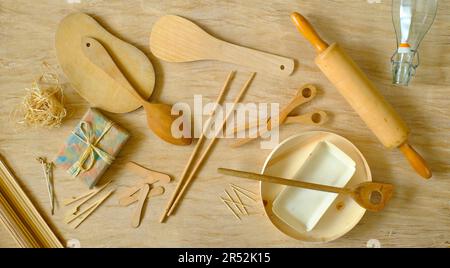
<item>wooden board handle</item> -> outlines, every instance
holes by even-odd
[[[423,178],[428,179],[432,177],[432,173],[430,169],[424,159],[414,150],[412,146],[407,143],[403,143],[399,148],[416,172],[422,176]]]
[[[293,59],[271,54],[253,49],[236,45],[231,43],[225,42],[221,40],[217,40],[216,46],[220,48],[211,57],[217,60],[228,62],[249,67],[258,71],[262,71],[283,76],[288,76],[292,74],[294,70],[295,64]]]
[[[308,21],[308,20],[298,13],[297,12],[293,12],[290,16],[292,21],[296,26],[299,32],[314,46],[318,53],[319,54],[327,49],[329,45],[324,41],[322,40],[315,30]]]

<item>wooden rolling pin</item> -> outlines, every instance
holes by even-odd
[[[386,101],[373,84],[356,64],[336,43],[329,45],[323,41],[306,19],[298,13],[295,12],[291,14],[291,18],[299,31],[315,48],[318,54],[315,61],[318,66],[325,75],[335,86],[341,94],[358,114],[370,129],[377,137],[386,148],[399,148],[416,172],[426,179],[431,178],[432,174],[425,161],[407,142],[409,130],[405,123],[396,112],[390,104]]]

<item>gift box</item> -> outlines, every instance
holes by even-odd
[[[129,137],[128,132],[104,116],[98,110],[90,108],[67,139],[56,157],[55,164],[60,167],[66,170],[72,177],[82,179],[90,188],[94,187],[97,182],[112,163],[124,144],[125,144]]]

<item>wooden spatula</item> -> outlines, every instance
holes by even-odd
[[[173,15],[167,15],[159,19],[153,26],[150,38],[150,49],[155,56],[163,60],[170,62],[188,62],[202,60],[216,60],[228,62],[249,67],[258,70],[273,74],[289,76],[294,71],[294,63],[293,59],[286,58],[243,47],[232,44],[218,39],[210,35],[194,23],[184,18]]]
[[[147,114],[147,122],[150,129],[163,140],[176,145],[187,145],[191,144],[192,140],[191,138],[176,138],[172,136],[171,126],[176,117],[171,115],[171,106],[166,104],[156,103],[151,103],[147,101],[136,91],[123,74],[110,56],[105,48],[96,39],[89,37],[83,37],[81,46],[82,46],[84,55],[94,64],[116,81],[125,89],[129,91],[135,98],[141,102]],[[109,96],[105,96],[106,99]]]
[[[310,183],[291,179],[287,179],[254,173],[235,170],[222,168],[218,168],[218,172],[227,175],[235,176],[253,180],[261,181],[303,188],[320,191],[349,195],[362,207],[370,211],[378,212],[382,210],[391,198],[393,193],[393,185],[384,183],[368,182],[361,183],[351,188],[341,188],[325,185]]]

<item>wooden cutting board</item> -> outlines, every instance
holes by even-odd
[[[155,80],[155,76],[153,67],[147,56],[141,51],[135,47],[119,39],[104,29],[101,25],[88,15],[83,13],[75,13],[67,16],[59,24],[56,35],[56,48],[58,61],[65,74],[77,92],[93,106],[109,112],[118,113],[126,113],[135,110],[141,106],[141,103],[125,89],[94,64],[83,54],[81,46],[83,36],[93,37],[101,42],[122,72],[137,91],[146,99],[150,97],[153,91]]]

